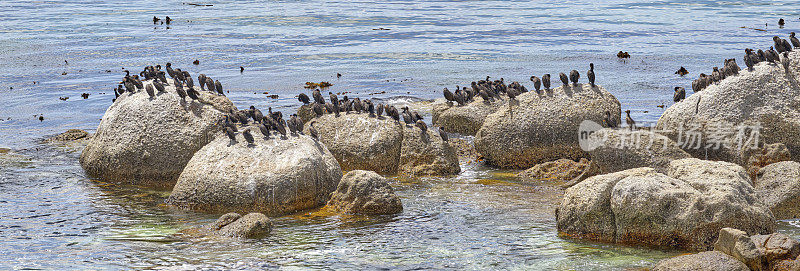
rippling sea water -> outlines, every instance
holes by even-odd
[[[380,1],[199,1],[213,6],[192,6],[180,1],[4,1],[0,2],[0,147],[12,150],[0,159],[0,269],[14,268],[49,269],[213,268],[234,269],[270,268],[373,269],[478,269],[619,270],[650,266],[659,259],[674,256],[674,252],[565,240],[556,236],[550,187],[520,184],[508,173],[464,162],[464,172],[456,178],[413,180],[392,179],[406,209],[401,215],[381,217],[340,217],[311,212],[273,219],[276,225],[272,237],[255,241],[173,240],[168,236],[182,229],[211,221],[216,217],[178,211],[162,206],[168,192],[108,184],[86,178],[77,161],[80,149],[39,143],[41,139],[73,127],[93,131],[113,97],[113,89],[126,68],[136,72],[146,65],[170,63],[195,75],[202,72],[223,82],[236,106],[272,107],[290,113],[298,104],[294,98],[306,81],[331,81],[333,92],[351,91],[357,96],[400,101],[439,98],[443,87],[452,88],[488,76],[521,82],[530,88],[529,76],[578,70],[584,75],[590,61],[596,64],[597,83],[606,87],[639,122],[653,122],[670,104],[674,85],[690,88],[690,80],[722,63],[723,58],[741,58],[744,47],[767,48],[773,35],[785,36],[800,29],[800,1]],[[797,237],[800,229],[797,221],[783,221],[781,230]],[[152,25],[152,16],[174,18],[172,26]],[[620,49],[633,55],[623,62],[614,56]],[[673,74],[681,65],[691,72],[686,78]],[[786,29],[777,28],[778,17],[787,19]],[[80,93],[90,93],[89,99],[80,99]],[[280,95],[275,100],[263,92]]]

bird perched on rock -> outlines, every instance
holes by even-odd
[[[277,121],[276,122],[276,129],[284,138],[286,135],[286,123],[282,119]]]
[[[313,125],[317,122],[315,121],[311,121],[309,124],[309,132],[310,136],[316,140],[317,138],[318,140],[318,132],[315,126]]]
[[[153,82],[152,84],[148,85],[148,86],[152,85],[159,93],[167,92],[166,91],[165,87],[162,84],[157,82]]]
[[[455,102],[455,97],[453,93],[447,88],[446,87],[443,89],[443,93],[446,100],[451,102]]]
[[[626,122],[629,128],[630,129],[632,130],[636,128],[636,124],[635,122],[630,115],[631,110],[626,110]]]
[[[211,92],[213,93],[216,92],[215,88],[215,84],[213,79],[209,77],[206,77],[205,80],[206,89]]]
[[[154,98],[155,96],[155,91],[151,83],[146,86],[146,91],[150,98]],[[163,86],[162,87],[163,89]]]
[[[298,96],[298,101],[302,102],[304,104],[309,104],[310,102],[310,98],[304,93],[300,93]]]
[[[329,97],[330,101],[334,106],[338,107],[339,105],[339,101],[337,95],[332,92],[329,92]]]
[[[264,116],[262,112],[258,109],[253,106],[251,106],[252,114],[252,118],[253,118],[255,122],[260,122],[263,120]]]
[[[314,103],[312,107],[313,111],[317,117],[321,117],[323,114],[323,110],[322,105],[318,104],[319,103]]]
[[[400,116],[398,111],[394,106],[390,106],[387,111],[387,115],[391,116],[391,118],[398,122],[399,122]]]
[[[176,92],[179,96],[181,99],[185,101],[186,97],[187,97],[187,93],[183,88],[181,84],[177,84],[179,85],[176,85]],[[160,87],[163,88],[163,86]],[[158,85],[157,83],[156,85]],[[157,87],[158,89],[158,86]]]
[[[773,47],[769,47],[771,48],[765,52],[766,57],[768,62],[774,63],[776,64],[780,62],[780,58],[778,53],[775,51]]]
[[[320,91],[319,90],[315,90],[312,92],[312,96],[315,102],[321,104],[325,104],[325,101]]]
[[[746,55],[745,53],[744,60],[744,61],[747,67],[748,67],[748,71],[753,71],[754,66],[757,62],[754,55],[752,54],[752,50],[750,49],[745,49]]]
[[[800,40],[797,40],[799,39],[795,37],[795,32],[791,32],[790,34],[790,38],[791,44],[792,44],[794,48],[800,48]]]
[[[686,90],[682,87],[675,87],[674,90],[674,94],[673,99],[675,103],[679,102],[685,99]]]
[[[194,100],[198,100],[199,99],[198,94],[193,88],[188,88],[186,91],[187,96],[188,96]]]
[[[270,133],[269,134],[269,129],[262,123],[260,123],[256,125],[258,126],[258,127],[265,139],[269,139]]]
[[[550,74],[544,74],[542,77],[542,83],[545,89],[545,90],[549,90],[551,85]]]
[[[566,88],[568,85],[569,84],[569,80],[566,74],[562,72],[558,74],[560,75],[559,76],[563,86]]]
[[[572,81],[573,85],[573,86],[577,86],[580,76],[578,71],[576,70],[572,70],[570,73],[570,80]]]
[[[362,112],[364,108],[363,105],[363,104],[359,98],[354,98],[353,101],[353,109],[354,109],[356,113],[358,113]]]
[[[385,108],[382,104],[378,104],[376,107],[376,117],[380,119],[384,111],[384,107]]]
[[[253,135],[252,135],[249,127],[242,132],[242,134],[243,136],[248,143],[252,145],[255,142],[254,139]]]
[[[194,87],[194,83],[192,77],[188,76],[188,72],[184,72],[187,74],[185,77],[184,76],[186,85],[188,88],[192,88]]]
[[[447,134],[442,127],[438,127],[438,131],[440,136],[443,141],[447,142],[448,140],[448,136]]]
[[[592,87],[595,87],[595,78],[594,67],[593,63],[590,63],[590,68],[587,73],[587,77]]]
[[[413,117],[412,116],[408,110],[410,109],[407,107],[403,107],[402,110],[403,110],[402,114],[403,120],[407,125],[410,124],[414,123]]]
[[[680,69],[674,73],[677,74],[681,76],[684,76],[689,73],[688,72],[684,67],[680,67]]]
[[[614,128],[618,127],[617,119],[611,117],[611,113],[608,111],[606,111],[605,114],[604,122],[607,128]]]
[[[294,133],[304,134],[302,132],[304,124],[303,123],[296,114],[292,114],[290,118],[289,122],[291,122],[295,130]]]
[[[787,51],[791,51],[784,48],[784,44],[782,40],[777,36],[773,36],[774,46],[775,49],[780,53]],[[759,54],[760,56],[760,53]],[[762,60],[763,62],[763,59]]]
[[[205,74],[200,74],[198,77],[198,83],[202,91],[205,91],[205,83],[207,78]]]
[[[535,90],[537,94],[541,94],[540,90],[541,84],[542,83],[540,79],[541,78],[539,78],[535,76],[531,76],[530,79],[530,81],[532,81]]]
[[[224,130],[226,134],[229,138],[232,141],[236,141],[236,139],[234,131],[229,127],[225,127]]]
[[[214,83],[215,89],[219,94],[224,96],[224,94],[221,82],[218,80],[217,79]]]
[[[426,132],[427,130],[427,126],[424,121],[420,120],[418,120],[415,122],[415,126],[421,129],[422,132]]]

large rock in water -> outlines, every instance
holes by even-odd
[[[558,87],[540,95],[534,92],[528,92],[520,95],[513,101],[487,116],[476,136],[475,147],[490,165],[506,168],[528,168],[536,164],[564,158],[575,160],[589,155],[578,145],[578,130],[581,123],[586,120],[602,123],[607,111],[618,120],[621,113],[619,101],[601,86],[592,87],[587,84],[579,84],[578,87]]]
[[[342,172],[336,160],[323,144],[305,135],[290,135],[284,140],[275,135],[266,140],[258,130],[251,132],[256,139],[253,145],[248,144],[240,133],[236,135],[236,142],[232,142],[228,137],[220,133],[215,139],[197,152],[184,169],[167,202],[172,205],[187,209],[216,213],[229,212],[260,212],[270,216],[275,216],[325,205],[342,176]]]
[[[466,135],[475,135],[482,125],[484,121],[489,114],[493,113],[508,103],[507,99],[496,100],[491,103],[485,103],[481,97],[474,97],[473,101],[462,106],[452,102],[448,102],[442,98],[435,101],[432,106],[432,123],[436,126],[443,127],[448,133],[456,133]]]
[[[800,163],[792,161],[786,161],[768,165],[760,170],[755,182],[755,189],[759,199],[770,208],[777,219],[787,219],[800,218]]]
[[[600,143],[595,148],[589,151],[592,161],[596,163],[602,173],[611,173],[633,168],[646,167],[650,167],[655,169],[660,172],[665,173],[671,161],[691,157],[688,153],[682,150],[676,143],[665,136],[655,133],[647,131],[631,131],[627,129],[613,129],[605,128],[597,131],[589,136],[589,140]]]
[[[359,169],[373,171],[383,174],[403,174],[421,176],[436,176],[457,174],[460,170],[456,150],[450,146],[448,142],[442,140],[437,131],[431,128],[425,133],[415,126],[407,125],[385,117],[378,118],[372,117],[365,113],[342,113],[337,117],[332,114],[326,114],[320,117],[312,119],[304,128],[307,135],[312,123],[317,130],[320,141],[324,143],[338,161],[343,170],[347,171]]]
[[[689,139],[687,132],[692,128],[703,133],[703,146],[712,143],[712,148],[696,147],[692,143],[683,148],[695,157],[732,162],[744,166],[748,159],[746,151],[737,148],[739,142],[736,136],[738,125],[754,125],[758,123],[763,127],[758,138],[758,144],[784,143],[794,157],[800,157],[800,141],[797,136],[800,132],[800,90],[795,79],[800,77],[800,52],[794,51],[789,53],[791,61],[791,73],[788,77],[782,66],[763,62],[756,65],[754,71],[743,70],[736,76],[730,77],[699,92],[692,95],[668,108],[659,119],[657,128],[669,131],[665,134],[677,142],[682,142],[678,137],[682,132],[684,142]],[[722,141],[731,147],[715,149],[715,140],[709,140],[716,135],[722,137]],[[744,142],[752,137],[748,128],[743,135]]]
[[[721,228],[730,227],[742,230],[750,234],[767,234],[773,232],[776,226],[773,215],[767,207],[758,200],[743,167],[731,163],[707,161],[690,158],[673,161],[664,175],[651,168],[638,168],[592,177],[566,190],[564,197],[556,213],[558,230],[561,235],[624,244],[638,244],[668,247],[690,250],[706,250],[711,249]]]
[[[684,255],[659,261],[651,271],[738,271],[751,271],[745,264],[730,256],[718,251],[708,251],[695,254]]]
[[[341,212],[351,214],[363,214],[368,215],[400,213],[403,209],[400,198],[395,195],[394,191],[385,178],[372,171],[355,170],[349,172],[343,176],[331,198],[327,205],[328,207]]]
[[[175,183],[183,169],[195,152],[212,140],[219,129],[215,123],[222,119],[224,114],[236,109],[226,97],[218,96],[202,90],[197,101],[187,97],[185,101],[178,96],[170,78],[165,93],[158,93],[152,100],[144,90],[134,93],[127,92],[121,95],[117,99],[106,111],[95,133],[81,154],[80,163],[89,176],[105,180],[170,189]],[[152,83],[146,80],[145,85]]]

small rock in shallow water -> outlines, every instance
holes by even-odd
[[[78,129],[71,129],[67,131],[49,139],[51,141],[62,141],[60,142],[72,141],[81,139],[85,138],[89,135],[88,132]]]
[[[395,194],[392,188],[387,182],[385,178],[374,172],[361,170],[354,170],[344,175],[328,203],[328,207],[345,213],[354,214],[376,215],[377,214],[392,214],[401,212],[403,209],[401,201]]]

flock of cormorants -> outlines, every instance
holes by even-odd
[[[198,94],[194,87],[194,82],[189,72],[178,69],[172,69],[171,63],[167,63],[165,67],[166,72],[161,70],[160,65],[146,67],[137,75],[131,75],[129,70],[125,70],[126,75],[123,77],[123,81],[114,89],[115,95],[115,99],[126,92],[135,93],[143,88],[151,98],[155,98],[156,92],[161,93],[166,92],[165,86],[169,84],[166,77],[167,73],[172,78],[178,95],[184,100],[188,97],[195,100],[199,99]],[[213,93],[224,96],[222,85],[218,80],[215,81],[203,74],[198,75],[198,82],[201,90],[207,90]],[[141,78],[146,81],[153,80],[145,86]]]
[[[780,38],[777,36],[772,37],[774,45],[765,51],[760,49],[756,51],[747,47],[745,50],[744,62],[750,72],[754,66],[761,62],[768,62],[776,65],[781,64],[787,73],[789,72],[789,62],[788,53],[795,48],[800,48],[800,41],[795,37],[795,33],[791,31],[789,41]],[[710,76],[703,73],[700,74],[699,78],[692,82],[692,88],[694,92],[698,92],[713,84],[717,83],[730,76],[737,75],[740,70],[734,59],[726,59],[722,69],[714,67]],[[676,102],[680,101],[676,97]]]
[[[294,113],[289,120],[284,122],[282,112],[273,112],[270,106],[268,115],[264,115],[261,111],[251,105],[250,109],[228,112],[222,121],[218,124],[222,130],[232,141],[236,141],[235,135],[239,132],[237,123],[245,127],[241,132],[248,144],[255,144],[255,139],[251,133],[250,118],[254,127],[259,129],[266,139],[270,139],[270,131],[274,130],[285,139],[288,127],[290,134],[303,134],[304,122]],[[168,90],[164,87],[169,84],[166,77],[167,74],[172,78],[178,96],[185,101],[187,96],[194,100],[199,99],[199,93],[195,88],[194,81],[189,73],[180,69],[173,69],[171,63],[167,63],[164,72],[160,65],[146,67],[137,75],[133,75],[127,70],[122,82],[114,91],[117,98],[126,92],[135,93],[143,89],[147,92],[151,99],[155,97],[157,93],[164,93]],[[215,80],[201,73],[197,78],[201,91],[208,91],[224,97],[223,86],[219,80]],[[312,121],[309,131],[313,138],[317,139],[317,132]],[[140,78],[144,78],[144,83]]]
[[[443,94],[446,100],[450,102],[456,102],[460,107],[472,101],[475,96],[480,96],[485,103],[490,103],[497,99],[502,99],[501,94],[506,94],[510,99],[514,99],[519,95],[528,91],[523,85],[518,82],[513,82],[510,84],[506,85],[503,79],[491,81],[488,75],[485,80],[473,81],[470,87],[461,88],[457,84],[455,92],[451,92],[447,87],[443,88]],[[534,75],[529,78],[532,83],[537,94],[541,94],[541,88],[543,85],[545,90],[550,90],[551,85],[550,74],[545,74],[540,78]],[[576,87],[580,78],[580,73],[576,70],[572,70],[568,76],[563,72],[559,74],[560,79],[564,87],[568,87],[571,81],[574,88]],[[595,87],[595,75],[593,63],[590,63],[590,67],[587,73],[587,77],[592,87]]]
[[[236,142],[236,133],[239,132],[237,124],[243,126],[242,134],[246,141],[251,145],[255,144],[255,139],[252,134],[251,130],[254,127],[260,130],[265,140],[269,140],[271,135],[271,131],[275,131],[276,133],[280,134],[282,139],[286,139],[287,133],[287,127],[291,135],[303,134],[304,123],[296,114],[292,114],[287,122],[280,111],[273,112],[271,106],[268,110],[268,114],[264,115],[261,111],[253,106],[246,110],[242,110],[231,112],[223,117],[225,118],[219,124],[222,129],[232,142]],[[309,133],[312,138],[317,139],[319,134],[314,126],[315,121],[309,122]],[[252,125],[249,123],[252,118]]]
[[[402,108],[402,113],[397,110],[394,106],[387,104],[375,104],[372,100],[366,99],[362,100],[358,97],[351,99],[344,95],[340,100],[336,94],[329,92],[329,102],[326,103],[325,99],[319,89],[312,90],[313,103],[309,96],[304,93],[298,94],[298,100],[306,105],[310,105],[315,117],[320,117],[326,114],[333,114],[338,117],[341,113],[350,114],[351,112],[356,114],[361,113],[368,113],[370,117],[374,117],[379,119],[383,119],[385,115],[399,122],[401,117],[406,125],[412,125],[418,128],[423,132],[427,132],[428,128],[422,116],[416,111],[411,111],[407,106]],[[449,140],[446,132],[439,126],[438,130],[440,137],[445,141]]]

